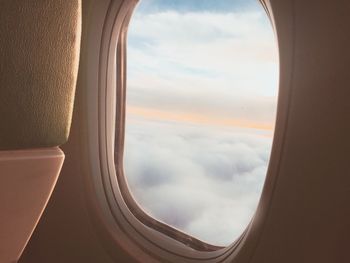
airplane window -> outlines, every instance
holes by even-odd
[[[124,170],[130,191],[141,208],[152,217],[174,228],[214,245],[225,246],[230,244],[244,231],[255,212],[265,178],[272,144],[278,91],[278,55],[273,30],[264,9],[257,0],[177,0],[142,0],[134,13],[129,25],[127,51],[127,86]]]

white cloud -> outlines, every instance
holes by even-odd
[[[224,14],[216,13],[187,13],[183,14],[172,11],[168,12],[149,14],[139,14],[133,17],[129,30],[128,73],[128,101],[130,105],[134,105],[159,108],[165,110],[189,112],[224,116],[234,118],[242,118],[273,123],[275,114],[277,95],[278,68],[277,55],[272,29],[266,25],[267,18],[263,12],[255,12],[240,14],[228,13]]]
[[[277,54],[271,27],[266,26],[267,17],[263,12],[256,12],[240,14],[230,13],[225,14],[215,13],[187,13],[183,14],[173,11],[169,12],[150,14],[138,14],[132,18],[129,31],[129,60],[134,61],[136,66],[139,61],[141,66],[146,65],[165,65],[169,66],[173,63],[181,66],[186,65],[187,68],[206,69],[214,72],[232,74],[236,71],[238,76],[252,76],[251,67],[265,71],[267,66],[276,71]],[[138,49],[139,45],[143,45],[143,49]],[[259,72],[253,72],[254,76]],[[146,61],[139,60],[137,59],[146,59]]]
[[[271,141],[271,137],[266,137],[267,133],[262,131],[253,131],[249,134],[239,129],[217,128],[206,126],[187,125],[173,122],[165,123],[143,120],[129,119],[126,134],[125,173],[127,177],[131,191],[143,209],[158,219],[205,241],[219,245],[227,245],[235,240],[242,232],[249,222],[257,204],[265,177]]]

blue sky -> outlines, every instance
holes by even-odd
[[[258,5],[257,1],[237,0],[186,0],[188,1],[180,0],[143,0],[138,8],[138,12],[150,13],[157,12],[167,11],[171,10],[175,10],[179,12],[217,12],[224,13],[236,11],[256,10],[260,10],[262,8]]]
[[[263,184],[267,168],[272,140],[276,109],[278,78],[278,56],[273,32],[264,10],[256,0],[141,0],[130,22],[128,37],[126,138],[124,167],[130,189],[136,200],[146,212],[160,220],[207,242],[219,245],[227,245],[235,240],[244,230],[255,210]]]

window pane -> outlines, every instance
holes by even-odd
[[[242,233],[255,211],[265,178],[272,142],[277,98],[278,64],[277,50],[273,32],[265,11],[257,0],[177,0],[142,0],[136,10],[130,23],[128,37],[128,63],[127,106],[124,169],[131,193],[144,211],[153,217],[193,236],[214,245],[228,245]]]

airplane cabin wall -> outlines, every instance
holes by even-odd
[[[281,58],[281,75],[279,109],[287,110],[284,122],[285,127],[283,136],[274,140],[280,140],[281,156],[277,165],[275,182],[271,186],[271,198],[266,206],[266,216],[263,223],[261,233],[250,262],[282,262],[286,263],[299,262],[330,262],[345,263],[350,261],[349,247],[350,241],[350,126],[349,117],[350,77],[348,66],[350,59],[350,34],[348,29],[350,5],[348,1],[319,1],[315,0],[305,1],[299,0],[287,1],[269,0],[277,27]],[[282,96],[289,97],[284,100]]]
[[[335,262],[345,263],[350,261],[348,250],[350,242],[350,141],[348,137],[350,133],[349,113],[350,77],[348,66],[350,59],[350,34],[348,28],[350,21],[350,4],[343,0],[326,1],[314,0],[264,0],[274,20],[279,43],[280,57],[280,90],[276,131],[269,172],[257,213],[252,223],[242,241],[225,262],[242,263],[296,263],[312,262],[323,263]],[[88,149],[86,141],[88,122],[84,110],[86,106],[84,89],[86,76],[92,61],[87,59],[94,45],[86,42],[91,32],[97,32],[102,24],[89,24],[89,19],[95,14],[104,15],[104,6],[108,1],[83,0],[83,40],[77,94],[71,135],[67,145],[63,148],[67,158],[57,186],[46,210],[20,261],[21,263],[46,262],[92,262],[135,262],[134,258],[147,252],[136,250],[134,254],[128,254],[123,247],[104,236],[104,231],[94,218],[89,207],[95,205],[94,200],[89,197],[85,188],[94,186],[87,185],[86,174],[89,164],[84,152]],[[160,260],[147,258],[144,262],[163,262]]]

